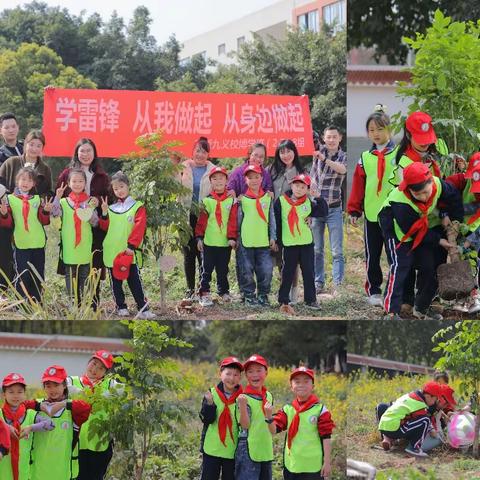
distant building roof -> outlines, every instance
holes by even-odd
[[[409,82],[411,79],[411,73],[403,66],[377,65],[349,65],[347,68],[347,85],[368,86],[394,86],[399,81],[405,81]]]
[[[132,350],[124,344],[124,339],[80,336],[56,335],[10,333],[0,332],[0,349],[7,350],[21,350],[32,351],[36,350],[66,352],[79,353],[90,353],[102,349],[108,350],[115,354]]]

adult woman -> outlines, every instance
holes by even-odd
[[[237,197],[245,193],[247,189],[244,172],[248,165],[259,165],[262,170],[262,189],[265,191],[272,191],[273,187],[270,173],[262,166],[266,158],[266,148],[264,144],[260,143],[255,143],[248,148],[248,157],[242,165],[233,170],[229,177],[227,188],[230,194],[234,193]]]
[[[87,138],[82,138],[77,142],[70,165],[62,171],[57,180],[57,188],[63,185],[67,185],[69,172],[73,168],[81,168],[85,173],[87,180],[85,191],[89,195],[96,198],[100,206],[101,198],[107,196],[111,200],[113,199],[110,188],[110,180],[108,175],[102,167],[98,158],[96,146],[92,140]],[[101,279],[105,280],[105,270],[103,262],[102,244],[106,233],[96,226],[93,230],[93,243],[92,247],[93,255],[92,266],[97,269],[101,269]],[[99,302],[99,283],[93,302],[93,309],[96,310]],[[67,187],[64,192],[63,196],[67,198],[71,190]],[[101,215],[100,209],[98,212]],[[60,268],[59,273],[62,273]]]
[[[183,185],[191,191],[191,195],[189,195],[183,199],[184,205],[190,209],[189,219],[192,230],[192,234],[187,245],[183,248],[184,262],[184,269],[187,286],[186,298],[191,298],[195,294],[196,262],[198,262],[199,268],[199,272],[201,267],[201,256],[196,244],[194,233],[198,217],[194,207],[205,197],[210,193],[211,188],[209,178],[209,172],[215,165],[209,161],[210,146],[206,137],[200,137],[194,145],[192,159],[188,159],[181,164],[183,168],[181,181]]]

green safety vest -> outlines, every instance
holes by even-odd
[[[320,472],[323,464],[323,448],[318,429],[318,420],[324,406],[320,404],[316,404],[309,409],[299,414],[300,421],[298,431],[289,450],[288,445],[287,436],[285,440],[284,457],[284,464],[288,471],[292,473],[313,473]],[[296,413],[293,406],[290,404],[283,407],[283,411],[287,416],[287,432]]]
[[[220,439],[218,428],[218,420],[220,415],[224,408],[224,405],[214,387],[209,390],[212,394],[217,414],[214,422],[209,425],[206,432],[203,447],[203,451],[207,454],[211,456],[229,459],[233,459],[235,456],[235,452],[238,441],[238,425],[235,419],[235,414],[236,406],[233,404],[228,406],[232,420],[232,425],[233,441],[228,428],[225,440],[225,447]]]
[[[10,194],[8,196],[8,201],[11,208],[14,226],[13,237],[15,247],[19,249],[29,249],[44,248],[46,243],[46,236],[44,228],[38,218],[38,211],[41,206],[41,200],[38,195],[34,195],[29,201],[30,207],[28,217],[27,219],[29,230],[25,230],[22,211],[23,205],[23,201],[14,195]]]
[[[75,237],[74,208],[68,202],[66,198],[60,199],[60,205],[62,209],[61,243],[62,247],[62,259],[65,264],[70,265],[82,265],[91,263],[92,253],[92,242],[93,240],[91,224],[87,221],[81,221],[81,240],[79,245],[75,246]]]
[[[265,416],[262,409],[262,400],[254,398],[247,394],[247,402],[250,408],[250,426],[248,430],[247,445],[250,459],[256,462],[265,462],[273,460],[273,440],[272,435],[269,430],[268,425],[265,421]],[[267,401],[273,404],[273,397],[271,393],[267,391]],[[240,415],[239,408],[236,409],[237,421],[239,424]]]
[[[424,409],[428,409],[428,406],[423,401],[419,401],[410,397],[407,393],[398,399],[385,411],[380,420],[378,427],[379,430],[392,432],[397,430],[401,427],[401,422],[406,416]]]
[[[378,222],[378,214],[381,209],[383,204],[389,193],[393,189],[393,185],[389,181],[396,167],[396,163],[395,159],[398,149],[398,145],[392,151],[385,155],[385,171],[383,176],[381,190],[377,196],[377,188],[378,178],[377,173],[378,157],[369,151],[363,152],[361,156],[363,167],[366,177],[365,185],[364,208],[364,213],[367,220],[371,222]]]
[[[437,187],[436,195],[428,211],[428,224],[430,229],[441,224],[441,220],[438,213],[437,204],[439,198],[442,192],[442,187],[440,179],[436,177],[432,177]],[[404,203],[410,206],[416,213],[421,214],[420,210],[417,205],[408,198],[405,193],[396,188],[390,192],[390,193],[385,202],[384,206],[390,206],[390,202]],[[402,231],[395,218],[394,219],[394,229],[396,237],[400,241],[403,237],[405,233]],[[405,240],[407,242],[412,240],[412,237]]]
[[[136,201],[128,211],[121,213],[116,213],[110,207],[108,212],[109,222],[108,230],[103,242],[103,259],[106,267],[112,268],[115,257],[122,252],[128,247],[128,239],[133,229],[135,216],[139,208],[143,206],[142,201]],[[135,250],[133,264],[137,263],[140,268],[143,264],[142,254],[140,250]]]
[[[33,438],[33,434],[31,433],[28,438],[22,438],[19,442],[19,462],[18,466],[19,476],[19,480],[30,480],[30,456]],[[0,462],[0,480],[14,480],[10,455],[6,455]],[[35,423],[35,417],[37,413],[35,410],[27,409],[23,420],[21,423],[22,427],[26,427]],[[5,420],[2,410],[0,408],[0,419]]]
[[[108,449],[110,442],[110,438],[107,431],[104,435],[99,435],[97,434],[91,437],[89,431],[91,420],[100,418],[102,419],[106,418],[106,413],[103,411],[99,411],[95,410],[95,405],[92,405],[92,410],[86,422],[82,424],[79,437],[79,450],[88,450],[98,452],[102,452]],[[109,390],[111,382],[111,379],[107,377],[95,386],[95,390],[99,388],[105,392]],[[71,376],[72,385],[83,390],[91,388],[91,387],[83,385],[79,376]]]
[[[243,195],[240,201],[243,214],[243,217],[240,229],[241,242],[244,247],[251,248],[260,248],[269,247],[269,220],[271,200],[270,194],[266,193],[260,200],[261,207],[264,213],[267,223],[262,219],[258,213],[256,206],[256,200]]]
[[[73,421],[71,409],[71,402],[67,407],[51,418],[54,424],[55,428],[48,432],[35,432],[33,435],[31,475],[30,480],[73,480],[77,478],[79,470],[78,465],[78,442],[72,451],[72,447],[74,431],[73,426]]]
[[[217,201],[211,197],[207,197],[202,200],[205,210],[208,214],[208,220],[204,237],[204,244],[208,246],[221,247],[228,247],[227,227],[231,209],[234,202],[233,198],[229,197],[222,201],[221,202],[221,210],[222,226],[220,227],[217,222],[215,214]]]
[[[282,244],[285,246],[307,245],[313,243],[313,236],[310,228],[307,222],[307,218],[311,213],[312,208],[310,199],[308,199],[301,205],[296,207],[299,221],[298,224],[299,232],[295,226],[294,232],[293,236],[291,232],[288,223],[288,215],[292,207],[291,206],[284,197],[284,195],[279,196],[281,207],[281,217],[282,239]]]
[[[464,205],[477,202],[479,201],[476,198],[474,193],[471,192],[471,179],[467,179],[465,187],[462,194],[462,200]],[[464,223],[468,226],[468,230],[472,232],[476,230],[480,227],[480,218],[476,219],[472,224],[468,225],[468,221],[474,214],[465,215],[464,219]]]

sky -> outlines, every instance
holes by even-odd
[[[184,41],[202,33],[210,30],[276,2],[276,0],[141,0],[137,2],[105,0],[101,1],[95,0],[39,0],[51,6],[58,6],[66,8],[74,15],[79,15],[82,10],[87,11],[87,16],[96,12],[100,14],[104,20],[108,20],[115,9],[127,24],[137,6],[143,5],[149,9],[153,21],[150,32],[156,37],[158,44],[163,44],[174,33],[179,41]],[[12,8],[28,3],[24,0],[8,0],[8,8]],[[7,2],[2,2],[4,6]]]

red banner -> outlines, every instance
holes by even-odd
[[[191,156],[194,143],[201,136],[208,137],[212,157],[244,157],[250,144],[260,142],[267,146],[268,155],[273,155],[279,141],[287,138],[294,141],[301,155],[311,155],[313,151],[312,130],[308,96],[282,96],[238,94],[191,93],[144,91],[76,89],[51,89],[45,90],[44,100],[43,131],[46,137],[45,154],[49,156],[71,156],[78,140],[83,137],[91,138],[96,144],[99,156],[114,158],[137,149],[135,139],[141,135],[162,129],[165,141],[178,140],[185,144],[177,149],[187,156]]]

